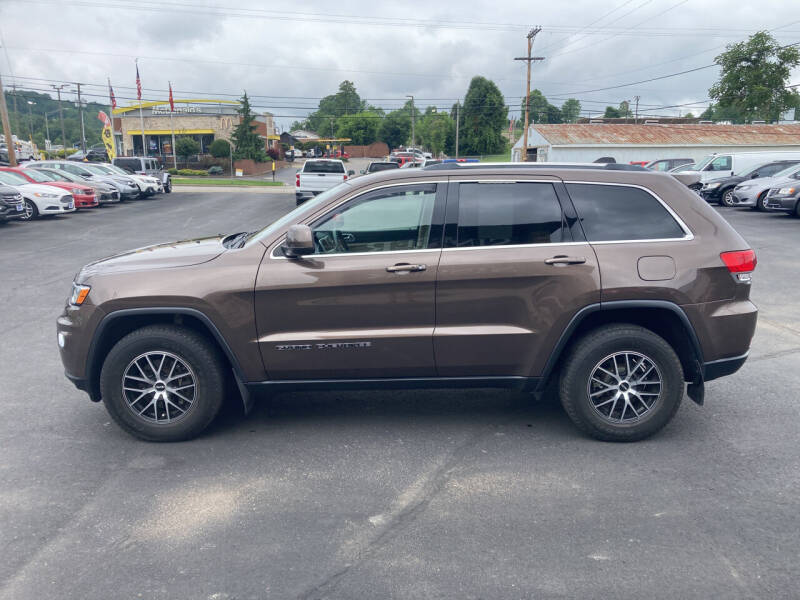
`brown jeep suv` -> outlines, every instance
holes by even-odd
[[[102,400],[116,423],[135,436],[152,441],[184,440],[197,435],[215,418],[226,395],[240,395],[247,411],[258,395],[276,391],[356,388],[505,387],[542,393],[552,381],[570,418],[584,432],[601,440],[636,441],[662,429],[676,413],[685,392],[702,405],[705,382],[737,371],[746,359],[758,312],[748,298],[756,257],[745,241],[707,203],[672,176],[625,165],[543,165],[440,164],[422,169],[393,170],[353,179],[323,193],[259,231],[169,243],[135,250],[86,265],[75,277],[72,295],[58,321],[58,342],[67,377],[96,401]]]

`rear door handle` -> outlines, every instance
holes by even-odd
[[[561,265],[582,264],[586,262],[586,257],[574,257],[561,255],[550,258],[546,259],[545,258],[544,263],[550,265]]]
[[[400,263],[395,265],[386,267],[386,271],[394,273],[395,272],[419,272],[427,270],[427,265],[423,264],[414,264]]]

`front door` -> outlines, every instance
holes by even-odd
[[[600,301],[599,271],[594,251],[584,239],[561,180],[546,180],[508,181],[462,181],[450,184],[447,207],[445,246],[439,266],[437,289],[437,323],[433,339],[438,376],[467,376],[539,377],[553,347],[564,329],[580,308]]]
[[[435,375],[432,338],[435,321],[435,281],[441,251],[445,185],[437,191],[437,184],[404,184],[373,189],[350,199],[308,223],[312,228],[316,252],[299,259],[286,259],[277,245],[265,255],[256,281],[255,302],[259,344],[268,376],[272,380],[338,379],[426,377]]]

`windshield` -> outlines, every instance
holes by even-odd
[[[26,169],[25,171],[27,176],[37,182],[52,182],[56,180],[49,175],[40,171],[36,171],[35,169]]]
[[[0,171],[0,182],[12,185],[22,185],[30,183],[25,177],[16,173],[11,172],[7,171]]]
[[[716,158],[716,155],[709,155],[691,167],[691,169],[686,168],[689,170],[702,171],[704,167],[710,163],[710,162]]]
[[[319,161],[307,162],[304,166],[303,173],[344,173],[345,171],[343,163],[336,161],[321,160],[323,161]]]
[[[84,183],[87,181],[80,177],[64,171],[57,171],[48,169],[39,171],[51,176],[55,180],[67,181],[71,182]],[[38,170],[37,168],[32,170]]]
[[[114,165],[98,165],[97,164],[98,168],[102,168],[113,174],[117,174],[121,175],[130,176],[130,173]]]
[[[321,193],[312,199],[304,203],[254,234],[247,243],[264,240],[277,231],[286,225],[292,223],[297,217],[308,209],[318,206],[324,203],[334,196],[343,191],[345,187],[349,187],[350,183],[344,182]]]
[[[92,173],[98,175],[107,175],[112,174],[107,168],[97,165],[83,165],[83,168]]]

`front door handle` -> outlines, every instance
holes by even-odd
[[[550,265],[561,265],[582,264],[586,262],[586,257],[574,257],[562,255],[559,255],[554,257],[550,258],[544,260],[544,263]]]
[[[416,264],[400,263],[395,265],[386,267],[386,271],[394,273],[395,272],[419,272],[427,270],[427,265],[423,264]]]

